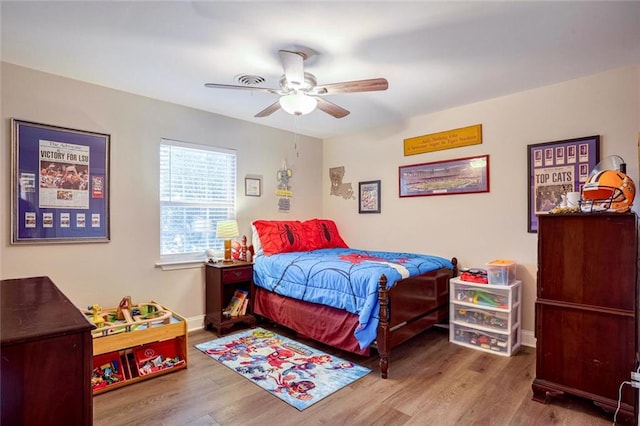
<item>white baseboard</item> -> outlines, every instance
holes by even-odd
[[[527,330],[521,330],[521,343],[523,346],[536,347],[536,339],[533,331]]]
[[[204,325],[204,319],[205,315],[201,315],[194,317],[186,318],[187,322],[187,331],[190,332],[199,330],[203,329]]]

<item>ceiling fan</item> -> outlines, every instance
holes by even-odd
[[[280,89],[260,87],[206,83],[205,87],[211,88],[236,89],[264,92],[280,95],[278,100],[255,115],[255,117],[265,117],[270,115],[281,108],[292,115],[303,115],[311,112],[316,108],[336,118],[342,118],[348,115],[349,111],[327,100],[322,96],[340,93],[349,93],[387,90],[389,82],[383,78],[378,78],[335,83],[322,85],[317,85],[316,77],[312,74],[304,71],[303,63],[307,58],[306,53],[287,50],[279,50],[279,55],[284,72],[279,81]]]

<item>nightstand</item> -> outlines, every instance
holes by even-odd
[[[236,261],[232,263],[207,263],[206,268],[205,299],[205,329],[215,328],[221,337],[232,329],[247,327],[256,327],[256,318],[250,313],[253,300],[252,286],[253,270],[253,264],[248,262]],[[249,301],[246,314],[228,318],[223,315],[223,310],[228,304],[237,288],[248,292]]]

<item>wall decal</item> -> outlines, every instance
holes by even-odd
[[[293,195],[291,189],[289,182],[292,175],[292,170],[287,167],[285,159],[284,161],[283,159],[282,168],[278,170],[276,175],[279,183],[275,194],[279,197],[278,202],[278,210],[281,212],[289,212],[291,207],[291,199]]]
[[[343,183],[342,180],[344,176],[345,172],[345,167],[343,166],[338,167],[330,168],[329,173],[330,174],[331,186],[330,195],[339,196],[345,199],[355,199],[353,188],[351,183]]]

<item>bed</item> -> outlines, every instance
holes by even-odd
[[[378,352],[381,378],[388,378],[389,358],[391,349],[427,329],[448,319],[449,279],[457,274],[457,260],[430,255],[350,249],[341,237],[334,222],[326,219],[313,219],[306,221],[256,221],[252,222],[254,262],[253,312],[258,316],[286,327],[306,337],[340,349],[362,355],[369,355],[372,348]]]

